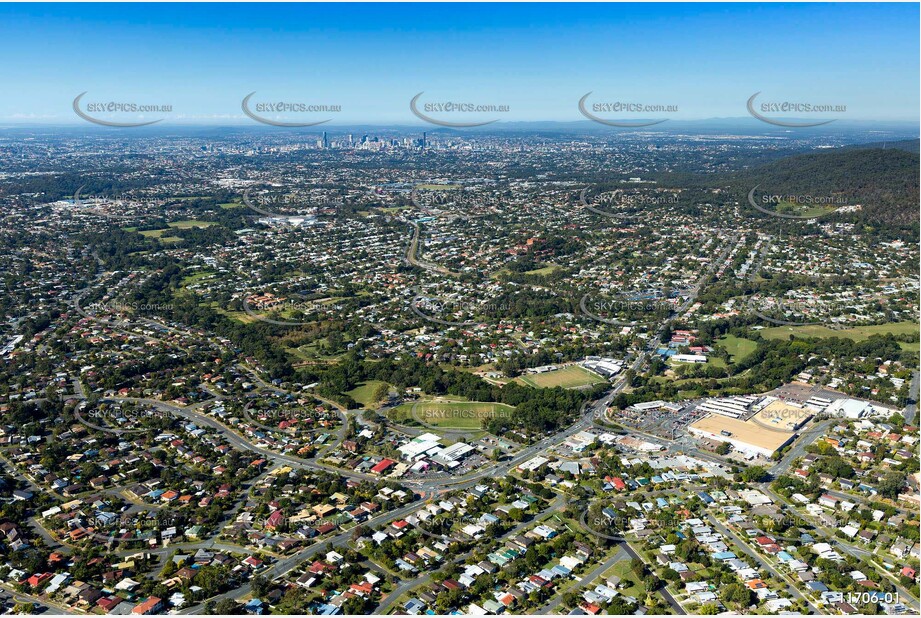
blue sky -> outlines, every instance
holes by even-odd
[[[241,98],[256,90],[256,100],[341,105],[333,123],[419,124],[409,109],[409,99],[422,90],[429,101],[456,101],[510,106],[501,120],[582,120],[576,105],[581,96],[593,90],[593,101],[625,101],[679,106],[671,118],[745,117],[745,101],[758,90],[769,101],[794,100],[847,106],[847,119],[918,120],[919,108],[919,6],[915,4],[524,4],[200,5],[112,4],[0,5],[0,83],[6,96],[0,100],[0,122],[82,123],[70,109],[74,96],[88,90],[87,100],[167,104],[173,107],[168,122],[251,124],[240,111]]]

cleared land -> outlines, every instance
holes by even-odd
[[[499,416],[508,416],[514,411],[513,407],[501,403],[479,402],[449,402],[433,400],[402,404],[388,412],[388,416],[396,422],[414,421],[444,429],[481,429],[489,419]]]
[[[575,388],[597,384],[606,382],[603,378],[577,365],[571,365],[560,369],[540,374],[528,374],[520,376],[516,381],[537,388],[550,388],[554,387]]]
[[[373,408],[377,401],[374,396],[376,391],[381,385],[385,385],[389,387],[389,385],[382,381],[372,380],[363,383],[351,390],[346,392],[351,398],[366,408]]]

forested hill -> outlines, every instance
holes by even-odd
[[[755,168],[729,174],[726,178],[727,184],[746,192],[757,185],[764,193],[781,194],[807,194],[821,196],[842,196],[850,204],[862,204],[861,217],[867,221],[901,226],[915,224],[919,221],[919,154],[895,147],[880,148],[844,148],[787,157]]]
[[[847,147],[853,149],[893,149],[902,150],[918,154],[921,149],[921,140],[917,139],[910,140],[903,140],[884,142],[876,142],[864,144],[860,144]]]

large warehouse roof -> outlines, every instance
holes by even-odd
[[[719,415],[710,415],[690,424],[689,429],[708,434],[718,440],[729,442],[738,447],[768,455],[780,448],[790,441],[795,434],[788,431],[768,429],[761,425]],[[721,431],[730,431],[731,436],[722,436]]]

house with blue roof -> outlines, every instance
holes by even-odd
[[[426,609],[426,605],[420,600],[414,598],[409,600],[404,604],[404,608],[409,615],[417,615]]]
[[[244,608],[248,613],[260,615],[264,613],[264,603],[260,599],[254,598],[247,602],[244,606]]]

